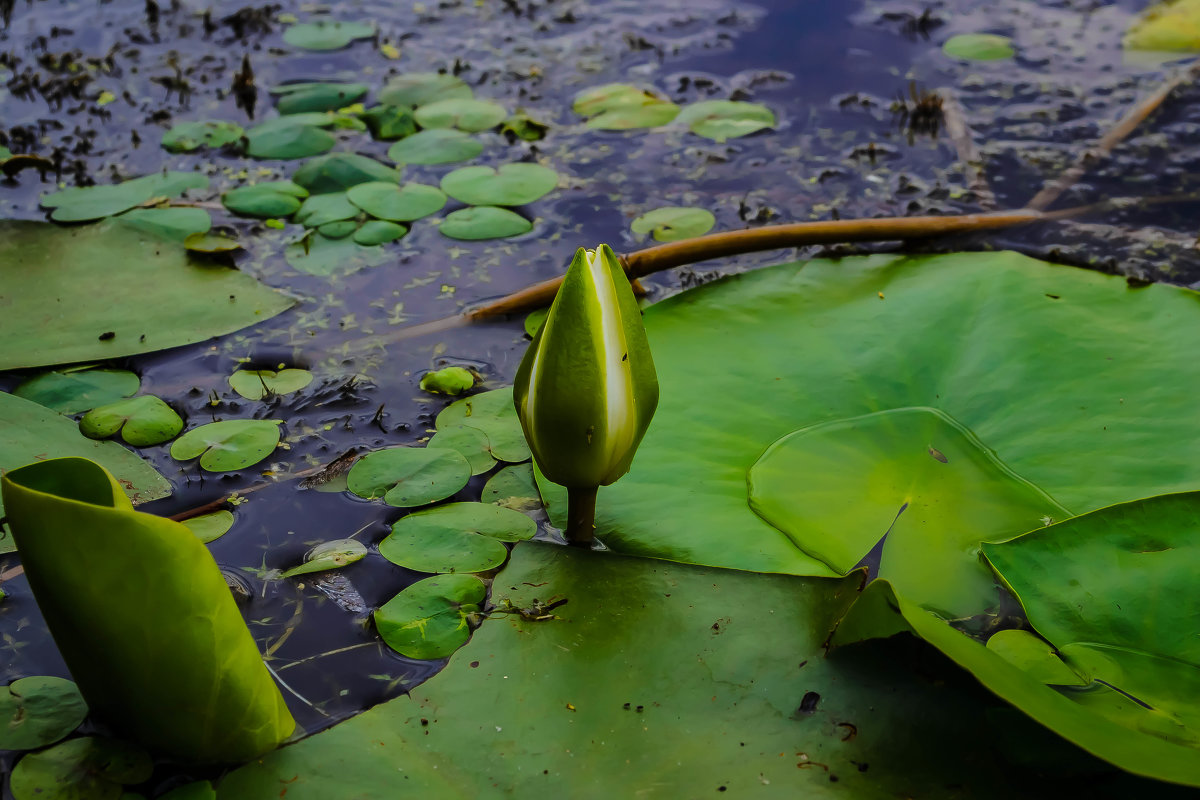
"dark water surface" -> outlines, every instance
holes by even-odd
[[[913,115],[912,92],[945,87],[960,99],[1000,207],[1018,207],[1081,153],[1123,110],[1162,81],[1163,68],[1125,65],[1117,43],[1138,2],[869,2],[865,0],[638,2],[347,2],[325,7],[339,20],[371,20],[402,55],[391,61],[369,40],[332,53],[305,53],[283,44],[281,14],[309,19],[309,6],[160,3],[153,23],[144,0],[16,0],[0,40],[0,145],[59,160],[62,173],[43,184],[32,170],[0,185],[0,217],[43,220],[37,197],[62,185],[103,183],[165,169],[200,170],[212,179],[207,201],[249,177],[287,177],[301,162],[259,161],[217,152],[172,155],[158,147],[162,132],[174,122],[211,118],[253,123],[227,89],[245,54],[250,58],[259,90],[253,121],[275,116],[266,89],[286,80],[357,79],[378,89],[391,73],[453,69],[483,97],[550,123],[544,141],[512,144],[490,132],[481,164],[536,160],[560,171],[560,189],[524,210],[537,221],[531,234],[500,242],[453,243],[425,219],[387,249],[384,264],[331,278],[297,273],[281,255],[300,227],[277,232],[214,208],[214,224],[232,227],[250,244],[238,267],[302,299],[297,308],[257,327],[216,340],[121,362],[142,377],[142,392],[162,395],[194,426],[215,419],[259,417],[284,420],[288,448],[244,473],[213,475],[171,460],[164,445],[140,451],[174,484],[175,494],[144,509],[172,515],[266,480],[328,462],[344,451],[421,442],[446,401],[419,391],[420,374],[448,363],[475,366],[493,387],[508,385],[527,342],[519,318],[400,341],[387,338],[402,326],[445,317],[473,303],[560,273],[577,246],[608,242],[621,252],[638,248],[628,221],[660,205],[694,205],[711,209],[721,231],[782,221],[978,211],[970,174],[947,139],[907,129],[896,99]],[[304,727],[312,731],[402,692],[434,673],[442,664],[404,659],[377,641],[368,613],[423,575],[390,564],[376,553],[336,574],[263,582],[261,571],[294,565],[313,544],[354,534],[374,544],[404,512],[342,494],[300,489],[296,480],[278,480],[237,505],[235,528],[210,548],[248,587],[242,608]],[[1194,254],[1194,205],[1176,203],[935,246],[945,249],[1007,247],[1072,263],[1187,284],[1200,280],[1200,263]],[[779,116],[776,130],[720,144],[680,131],[592,132],[569,109],[574,93],[613,80],[650,85],[678,102],[727,97],[765,103]],[[1192,193],[1199,169],[1200,89],[1188,88],[1058,204],[1065,207],[1112,197]],[[0,605],[0,684],[32,674],[66,674],[22,577],[3,583],[8,596]],[[229,389],[225,378],[248,358],[251,366],[300,365],[317,374],[310,388],[269,403],[246,402]],[[1015,61],[967,64],[943,56],[940,42],[964,31],[1013,35],[1019,52]],[[794,250],[705,264],[649,280],[652,299],[721,270],[738,270],[797,257]],[[339,146],[386,160],[387,144],[356,133]],[[430,184],[458,165],[408,168],[405,177]],[[478,500],[482,476],[455,498]],[[24,375],[0,374],[0,389],[11,389]],[[0,571],[18,563],[15,556],[0,556]]]

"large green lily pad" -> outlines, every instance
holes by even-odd
[[[263,321],[290,307],[294,301],[236,270],[221,265],[193,262],[181,245],[166,242],[113,222],[69,228],[38,222],[0,221],[0,342],[0,370],[121,357],[200,341]]]
[[[170,440],[183,429],[184,423],[177,413],[162,399],[154,395],[141,395],[94,408],[82,417],[79,424],[80,430],[84,435],[94,439],[103,439],[120,432],[123,441],[134,446],[146,446],[158,444]]]
[[[168,172],[161,174],[152,174],[124,181],[116,184],[69,188],[43,195],[41,199],[42,206],[54,209],[50,217],[59,222],[96,220],[126,211],[157,197],[174,197],[189,189],[208,187],[208,178],[196,173]]]
[[[67,741],[51,748],[27,755],[14,767],[10,781],[10,787],[16,800],[103,800],[122,797],[122,785],[139,783],[150,778],[154,765],[147,753],[138,746],[120,740],[84,737]]]
[[[347,800],[378,795],[378,786],[403,785],[405,792],[438,797],[714,797],[895,798],[900,797],[1061,798],[1061,786],[1006,760],[998,726],[989,722],[989,698],[941,660],[924,658],[920,671],[910,669],[916,654],[903,641],[871,642],[826,656],[823,646],[832,623],[857,594],[858,578],[831,580],[755,575],[644,560],[523,542],[493,584],[493,604],[547,617],[538,621],[495,611],[443,672],[404,696],[235,771],[217,787],[220,800],[273,797],[286,790],[288,800]],[[1023,740],[1038,732],[1030,722],[1014,718],[1004,732]],[[568,602],[547,612],[536,613],[535,599],[545,605],[565,598]],[[1130,796],[1162,787],[1136,783],[1125,787]]]

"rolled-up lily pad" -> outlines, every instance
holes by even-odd
[[[405,226],[385,220],[369,220],[358,228],[353,237],[355,243],[365,246],[375,246],[394,241],[404,236],[408,230]]]
[[[179,123],[163,134],[162,143],[163,148],[171,152],[189,152],[203,147],[216,148],[239,141],[245,132],[241,126],[231,121],[206,120]]]
[[[443,208],[447,200],[446,195],[440,190],[434,187],[416,183],[407,183],[401,186],[393,182],[367,182],[354,186],[347,191],[346,196],[351,203],[375,217],[384,220],[402,222],[412,221],[435,213]]]
[[[400,107],[415,107],[442,100],[456,98],[471,98],[473,93],[469,86],[457,76],[440,73],[411,73],[397,76],[389,80],[380,91],[379,96],[381,102]]]
[[[465,132],[452,129],[434,129],[416,133],[400,140],[389,148],[387,157],[401,164],[407,163],[429,165],[459,162],[476,158],[483,150],[483,144]]]
[[[198,458],[202,469],[215,472],[233,471],[249,467],[268,457],[278,445],[280,438],[279,420],[225,420],[206,424],[187,432],[173,443],[170,452],[172,458],[182,461]]]
[[[524,163],[503,164],[499,169],[482,166],[462,167],[447,174],[441,181],[441,188],[448,195],[464,203],[480,206],[518,206],[533,202],[552,191],[558,183],[558,174],[553,170],[540,164]]]
[[[531,539],[536,532],[536,524],[523,513],[492,504],[463,502],[450,504],[408,515],[392,525],[392,534],[379,543],[380,554],[397,565],[424,572],[481,572],[501,566],[509,554],[503,543]]]
[[[119,433],[125,442],[134,446],[149,446],[168,441],[183,429],[184,423],[177,413],[159,397],[152,395],[141,395],[94,408],[80,419],[80,432],[92,439],[104,439]]]
[[[348,489],[363,499],[383,499],[387,504],[397,507],[413,507],[435,502],[451,496],[467,485],[471,475],[471,469],[466,459],[457,450],[408,447],[395,447],[369,453],[358,460],[351,469],[347,477]]]
[[[675,121],[688,127],[693,133],[720,142],[754,133],[760,130],[773,127],[777,122],[774,113],[764,105],[739,101],[711,100],[688,105],[680,112]]]
[[[315,195],[319,194],[344,191],[355,185],[371,181],[382,181],[398,183],[400,179],[400,173],[370,158],[351,153],[339,153],[311,159],[295,172],[291,180],[307,189]]]
[[[521,235],[532,230],[533,224],[522,216],[508,209],[491,206],[482,206],[462,209],[449,213],[439,226],[440,233],[450,238],[462,240],[481,240],[505,238]]]
[[[311,50],[323,51],[340,49],[359,39],[372,38],[376,32],[374,26],[363,23],[320,20],[316,22],[296,24],[291,26],[284,31],[283,38],[285,42],[295,47]]]
[[[451,98],[440,100],[418,107],[415,113],[415,119],[423,128],[430,129],[456,128],[468,132],[480,132],[496,127],[509,115],[504,107],[492,102],[470,98]]]
[[[662,207],[646,213],[633,220],[631,230],[638,235],[652,234],[654,239],[661,242],[677,241],[705,234],[715,225],[715,216],[706,209],[683,207]]]
[[[281,573],[280,577],[286,578],[339,568],[358,561],[365,557],[368,551],[367,547],[357,540],[348,538],[326,542],[311,549],[305,556],[303,563]]]
[[[82,369],[76,368],[42,373],[25,380],[13,390],[13,394],[64,414],[72,414],[88,410],[136,393],[140,385],[138,376],[126,370],[102,369]]]
[[[87,715],[87,706],[74,682],[54,676],[31,676],[14,681],[0,691],[0,750],[28,750],[42,747],[60,740],[77,728]]]
[[[208,187],[208,179],[199,173],[169,172],[164,174],[153,174],[128,180],[117,184],[65,189],[41,196],[41,205],[53,209],[52,219],[63,222],[93,220],[121,213],[142,204],[155,197],[175,197],[190,189],[202,189]]]
[[[244,398],[251,400],[259,400],[271,395],[279,395],[291,393],[304,388],[312,382],[314,376],[309,370],[294,368],[277,370],[237,370],[228,379],[231,388]]]
[[[284,217],[289,216],[300,208],[303,199],[309,196],[309,191],[290,181],[273,181],[237,188],[223,194],[221,200],[227,209],[237,214],[261,218]]]
[[[340,83],[312,82],[304,83],[285,84],[271,88],[271,93],[278,96],[276,107],[281,115],[312,112],[335,111],[355,102],[366,96],[369,86],[358,83]]]
[[[380,635],[387,645],[408,658],[431,659],[448,657],[468,640],[470,635],[468,615],[478,613],[486,597],[486,587],[482,581],[471,575],[438,575],[412,584],[374,612],[374,620]]]

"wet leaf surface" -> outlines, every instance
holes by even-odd
[[[472,475],[483,474],[495,466],[496,462],[491,453],[489,440],[486,434],[479,429],[462,426],[441,428],[429,441],[427,446],[431,448],[443,447],[458,451],[470,464]]]
[[[295,368],[277,370],[237,370],[228,379],[231,388],[244,398],[251,400],[260,400],[267,396],[287,394],[301,390],[311,384],[314,378],[313,374],[308,370]]]
[[[399,164],[416,164],[429,165],[451,163],[469,160],[483,153],[483,144],[476,139],[463,131],[448,129],[433,129],[419,132],[400,140],[388,150],[388,157]]]
[[[168,441],[180,433],[184,426],[183,419],[164,401],[155,395],[142,395],[93,408],[81,418],[79,425],[80,431],[89,438],[104,439],[120,433],[121,439],[132,446],[150,446]]]
[[[234,471],[250,467],[269,457],[280,442],[280,422],[271,420],[226,420],[206,424],[187,432],[173,443],[170,452],[173,459],[184,461],[199,458],[199,467],[214,472]]]
[[[27,755],[18,762],[10,779],[10,787],[15,800],[85,800],[120,797],[122,785],[139,783],[150,777],[153,767],[151,759],[141,748],[123,741],[93,737],[83,737],[62,743],[46,750]]]
[[[509,553],[503,543],[531,539],[536,532],[536,523],[522,513],[496,505],[481,503],[453,503],[406,516],[392,526],[392,533],[379,544],[379,553],[393,563],[422,572],[448,573],[457,572],[480,572],[502,566]]]
[[[324,51],[341,49],[356,40],[374,37],[376,32],[374,26],[364,23],[320,20],[316,22],[296,24],[289,27],[284,31],[283,38],[285,42],[293,46],[309,50]]]
[[[235,521],[234,514],[227,510],[218,510],[218,511],[194,517],[183,521],[182,524],[192,531],[201,542],[206,544],[217,540],[231,529]]]
[[[469,241],[507,238],[521,235],[530,232],[533,228],[533,224],[522,216],[508,209],[491,206],[481,206],[461,209],[449,213],[439,226],[440,233],[450,238]]]
[[[499,461],[518,462],[531,458],[513,403],[511,387],[481,393],[456,401],[439,413],[436,422],[439,431],[458,426],[465,426],[479,429],[487,435],[492,453]]]
[[[656,241],[665,242],[680,240],[702,235],[710,231],[715,224],[715,216],[706,209],[678,207],[663,207],[648,212],[633,220],[630,227],[633,233],[642,236],[651,234]]]
[[[41,373],[23,381],[13,390],[13,394],[64,414],[76,414],[134,394],[140,386],[140,380],[137,375],[126,370],[102,369],[77,369]]]
[[[410,182],[399,186],[394,182],[368,182],[356,185],[347,191],[346,196],[349,201],[360,209],[382,220],[401,222],[413,221],[440,211],[446,203],[446,195],[435,187]]]
[[[478,612],[486,597],[486,586],[478,578],[468,575],[440,575],[419,581],[411,585],[374,612],[374,620],[380,635],[389,647],[410,658],[425,659],[445,658],[464,644],[471,634],[466,615]]]
[[[354,539],[342,539],[323,543],[308,552],[303,563],[281,573],[280,577],[285,578],[340,568],[349,564],[359,561],[367,555],[368,551],[366,546]]]
[[[466,485],[472,472],[467,461],[457,450],[437,448],[396,447],[369,453],[356,462],[348,474],[348,487],[351,492],[365,499],[382,499],[389,505],[397,507],[414,507],[428,504],[450,497]]]
[[[162,175],[153,174],[109,185],[65,189],[43,195],[40,202],[44,206],[53,210],[50,218],[60,222],[71,222],[95,220],[121,213],[140,205],[156,197],[175,197],[190,189],[202,189],[208,187],[208,179],[201,175],[179,172],[169,172]]]
[[[87,707],[74,682],[65,679],[51,676],[31,676],[14,681],[5,689],[0,691],[0,749],[13,750],[28,750],[43,747],[62,739],[78,727],[87,714]]]
[[[558,176],[554,170],[538,164],[515,163],[502,165],[497,169],[481,166],[462,167],[449,173],[441,180],[441,188],[447,195],[467,204],[482,206],[516,206],[528,204],[553,191],[557,184]]]
[[[426,373],[421,379],[420,388],[428,392],[450,395],[459,395],[471,389],[475,383],[475,375],[467,368],[452,366]]]

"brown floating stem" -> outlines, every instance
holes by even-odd
[[[587,548],[591,547],[594,539],[595,525],[594,521],[598,487],[586,488],[576,488],[568,487],[568,516],[565,534],[569,544]]]

